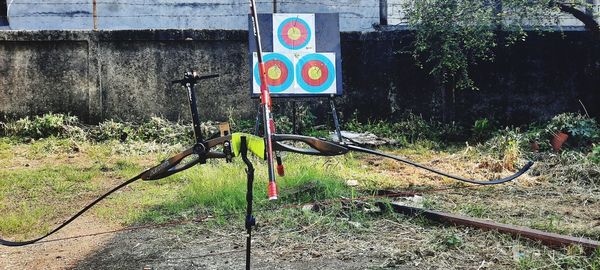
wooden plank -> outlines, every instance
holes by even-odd
[[[516,237],[522,237],[541,242],[545,245],[556,248],[566,247],[572,245],[580,245],[586,252],[590,253],[596,251],[600,246],[600,242],[593,240],[580,237],[575,237],[553,233],[543,231],[520,226],[504,224],[486,220],[459,215],[430,210],[402,205],[397,203],[388,203],[378,202],[377,205],[381,208],[386,210],[389,206],[395,212],[413,216],[423,216],[427,218],[438,222],[471,227],[480,229],[497,231],[501,233],[509,234]]]

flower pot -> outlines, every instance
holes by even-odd
[[[559,151],[561,148],[564,142],[568,139],[569,135],[563,132],[556,132],[550,142],[552,147],[554,151]]]
[[[533,141],[530,143],[531,151],[536,153],[539,152],[540,148],[539,143],[535,141]]]

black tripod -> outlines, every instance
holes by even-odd
[[[247,208],[245,220],[245,227],[247,232],[246,241],[246,269],[250,270],[251,266],[251,249],[252,227],[256,225],[256,220],[252,214],[253,200],[253,190],[254,172],[254,168],[247,156],[247,144],[246,137],[242,135],[241,140],[240,153],[241,157],[247,167],[246,171],[247,177],[247,191],[246,196],[247,204]]]

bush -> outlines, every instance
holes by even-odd
[[[105,121],[101,123],[95,128],[91,129],[90,132],[92,138],[97,141],[101,141],[116,140],[126,139],[127,135],[127,130],[129,130],[124,123],[117,122],[111,119],[112,120]],[[124,139],[121,137],[125,136]]]
[[[589,156],[590,161],[598,165],[600,165],[600,145],[594,145],[592,151]]]
[[[14,137],[25,140],[46,138],[52,136],[85,140],[101,141],[116,140],[124,141],[129,140],[152,141],[159,141],[165,143],[190,143],[193,136],[193,130],[191,125],[186,124],[174,123],[158,117],[153,117],[148,121],[140,125],[133,124],[128,122],[120,122],[113,120],[108,120],[101,123],[97,126],[85,126],[81,124],[75,116],[49,113],[31,118],[27,117],[5,123],[0,123],[0,130],[2,135]],[[206,137],[218,131],[218,127],[212,122],[206,122],[201,125],[203,135]]]
[[[351,118],[344,126],[348,130],[356,132],[370,132],[378,136],[393,139],[399,142],[412,143],[423,140],[438,141],[449,138],[463,137],[464,129],[454,123],[450,124],[444,124],[429,120],[425,120],[421,115],[417,115],[410,112],[403,114],[398,121],[392,123],[380,120],[374,122],[360,123],[357,119],[356,111]]]
[[[588,145],[600,139],[600,128],[595,119],[587,117],[587,116],[575,113],[562,113],[552,118],[547,125],[547,131],[552,134],[561,131],[569,134],[572,138],[569,143],[579,147]]]
[[[491,122],[486,118],[484,118],[475,121],[471,130],[472,132],[472,137],[475,142],[482,142],[488,139],[492,136],[493,132],[493,126]]]
[[[507,128],[499,131],[483,145],[485,151],[494,154],[499,159],[503,160],[503,167],[511,171],[515,170],[515,165],[520,159],[527,144],[526,136],[523,134],[519,128]]]
[[[22,118],[14,122],[3,123],[3,133],[8,136],[14,136],[24,138],[31,138],[35,139],[44,138],[52,136],[76,137],[83,136],[83,130],[78,126],[80,125],[77,117],[68,115],[49,113],[41,116],[36,116],[32,118],[28,117]]]

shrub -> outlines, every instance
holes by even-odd
[[[457,137],[457,134],[463,132],[462,128],[454,123],[450,124],[444,124],[430,120],[426,120],[420,115],[409,112],[402,115],[399,120],[395,122],[383,121],[382,120],[364,123],[360,123],[357,119],[356,111],[347,123],[343,126],[348,130],[358,132],[370,132],[378,136],[393,139],[399,142],[410,143],[414,143],[421,140],[425,140],[438,141],[446,137]]]
[[[493,132],[493,126],[491,122],[486,118],[484,118],[475,121],[471,130],[472,132],[472,137],[474,141],[478,142],[482,142],[490,138]]]
[[[510,128],[508,127],[498,132],[483,145],[486,151],[496,155],[496,158],[503,160],[503,167],[509,170],[515,170],[515,164],[518,162],[522,155],[524,147],[526,147],[527,143],[526,137],[519,128]]]
[[[567,133],[573,137],[572,143],[576,146],[581,146],[588,145],[600,138],[600,128],[595,119],[576,113],[562,113],[552,118],[547,125],[548,132],[553,133],[560,131]]]
[[[600,165],[600,145],[596,145],[596,143],[593,147],[592,151],[589,156],[590,161],[596,164]]]
[[[92,138],[97,141],[118,140],[122,139],[123,136],[127,137],[127,129],[125,123],[117,122],[111,119],[103,122],[99,124],[96,128],[91,129],[90,132],[92,134]]]
[[[31,138],[36,139],[54,136],[80,136],[83,134],[83,130],[77,125],[80,125],[77,117],[68,115],[49,113],[41,116],[36,116],[32,118],[28,117],[22,118],[16,121],[3,124],[3,134],[10,136],[15,136],[25,138]]]

